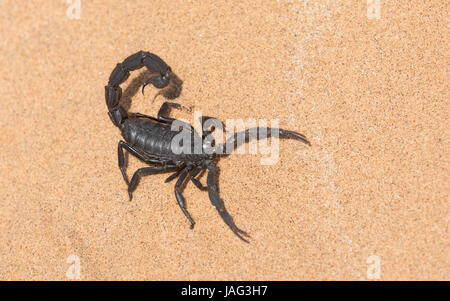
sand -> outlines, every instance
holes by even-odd
[[[143,1],[82,1],[79,17],[66,1],[0,1],[0,131],[1,200],[0,205],[0,279],[5,280],[302,280],[450,280],[449,203],[448,5],[443,1],[380,1],[380,14],[368,8],[366,1]],[[280,127],[302,132],[311,140],[311,147],[287,139],[279,142],[279,161],[273,165],[261,165],[262,154],[235,155],[220,161],[220,193],[238,226],[251,234],[250,244],[242,243],[225,225],[208,199],[208,195],[189,183],[184,190],[188,209],[197,223],[192,231],[175,200],[172,183],[164,184],[165,174],[144,177],[129,203],[125,184],[117,166],[117,145],[121,134],[108,118],[103,89],[115,64],[141,49],[160,55],[184,82],[178,102],[220,119],[278,119]],[[134,71],[122,86],[132,102],[130,111],[155,115],[164,99],[151,100],[157,91],[149,86],[144,97],[130,83],[145,70]],[[130,157],[129,175],[144,164]],[[173,116],[192,121],[192,114],[174,111]]]

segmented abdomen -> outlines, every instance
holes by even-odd
[[[150,120],[137,118],[130,118],[125,120],[121,128],[122,130],[122,135],[129,145],[144,152],[148,155],[179,161],[195,161],[202,158],[202,154],[193,154],[193,151],[188,154],[183,153],[179,154],[175,154],[172,149],[172,142],[174,137],[180,133],[180,131],[172,131],[171,126]]]

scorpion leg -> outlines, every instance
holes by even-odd
[[[181,110],[185,110],[189,112],[191,111],[191,109],[178,103],[170,102],[164,102],[161,106],[158,112],[157,117],[159,121],[164,122],[170,124],[174,121],[176,120],[176,119],[169,117],[168,118],[169,108],[176,108]]]
[[[122,141],[120,141],[118,145],[118,162],[119,168],[121,172],[125,182],[126,182],[127,186],[129,186],[129,182],[124,167],[125,163],[123,149],[125,143],[126,146],[126,143]]]
[[[175,195],[178,203],[185,216],[187,217],[191,224],[190,228],[193,229],[195,223],[185,207],[185,200],[180,191],[179,190],[189,172],[192,170],[192,166],[187,166],[187,167],[183,169],[183,172],[176,183],[174,189]]]
[[[168,177],[165,181],[165,183],[167,183],[171,181],[177,177],[182,173],[180,172],[183,172],[185,165],[183,164],[180,169]]]
[[[132,178],[128,187],[128,190],[130,201],[132,200],[132,193],[136,188],[138,183],[141,176],[153,174],[157,173],[171,170],[179,168],[179,165],[162,165],[164,166],[147,167],[138,169],[134,174]]]
[[[207,191],[208,189],[208,187],[203,185],[196,177],[199,173],[201,173],[204,169],[199,166],[197,167],[196,167],[190,176],[191,181],[194,183],[197,188],[203,191]]]
[[[156,118],[152,116],[147,115],[140,113],[131,113],[130,116],[140,118],[145,118],[150,119],[156,121],[161,121]]]
[[[167,124],[171,124],[176,120],[184,125],[191,130],[192,130],[192,128],[189,124],[173,118],[169,117],[168,116],[168,112],[170,107],[171,107],[184,110],[189,110],[191,109],[180,104],[171,102],[164,102],[161,106],[156,117],[151,116],[140,113],[137,113],[129,114],[134,117],[151,119],[152,120]]]
[[[118,162],[119,168],[125,181],[128,186],[131,184],[128,180],[125,170],[125,161],[123,149],[125,149],[133,155],[146,163],[151,164],[164,164],[164,161],[153,159],[148,158],[139,153],[139,152],[125,142],[121,140],[118,144]]]
[[[179,122],[181,124],[187,129],[188,129],[193,132],[194,132],[194,130],[191,125],[185,122],[169,117],[168,118],[168,114],[169,108],[175,108],[183,110],[189,110],[191,109],[180,104],[172,102],[164,102],[161,106],[158,112],[157,117],[158,121],[163,122],[161,123],[171,124],[175,121]]]
[[[133,113],[129,115],[131,116],[139,118],[145,118],[164,123],[168,124],[172,124],[176,119],[168,117],[168,112],[170,107],[187,110],[190,111],[190,108],[177,103],[169,102],[164,102],[161,106],[158,112],[157,118],[152,116],[147,115],[140,113]],[[213,119],[218,121],[218,123],[213,123],[210,129],[203,129],[203,139],[214,131],[216,126],[222,130],[226,132],[226,129],[224,124],[222,121],[210,116],[200,116],[199,120],[203,127],[204,123],[208,120]],[[182,122],[188,128],[192,130],[192,126],[186,123]],[[180,120],[177,121],[181,122]]]
[[[235,235],[245,242],[249,243],[250,242],[241,235],[249,237],[249,235],[244,231],[239,229],[235,224],[232,218],[226,209],[220,197],[215,183],[216,181],[216,167],[212,162],[208,167],[209,173],[208,171],[207,182],[210,201],[217,210],[219,214]]]

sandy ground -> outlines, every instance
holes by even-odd
[[[349,280],[450,279],[449,202],[448,2],[442,1],[381,1],[381,14],[368,9],[366,1],[118,1],[81,1],[79,20],[66,1],[1,1],[0,6],[0,128],[1,132],[0,273],[1,280],[50,279],[114,280],[129,279],[166,280],[291,280],[328,279]],[[103,89],[115,64],[141,49],[160,55],[184,81],[182,94],[177,101],[218,118],[279,120],[280,127],[303,132],[312,142],[311,148],[291,140],[280,140],[280,157],[275,165],[260,165],[261,154],[234,155],[219,162],[221,195],[238,226],[251,234],[251,244],[242,243],[224,224],[205,194],[189,183],[184,190],[188,209],[197,223],[192,231],[175,200],[172,183],[164,184],[165,174],[144,177],[130,202],[117,165],[117,143],[122,137],[108,118]],[[155,115],[163,100],[150,101],[157,90],[149,87],[143,97],[130,83],[145,69],[134,72],[122,86],[132,100],[130,111]],[[130,157],[129,174],[144,164]],[[175,112],[174,116],[193,121],[189,113]]]

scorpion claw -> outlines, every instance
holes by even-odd
[[[306,137],[306,136],[300,133],[293,131],[285,130],[283,129],[279,129],[279,133],[281,137],[291,138],[292,139],[296,139],[310,146],[311,146],[311,144]]]

